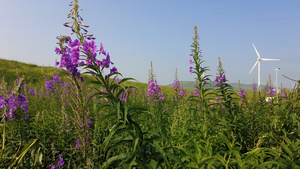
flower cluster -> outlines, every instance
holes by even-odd
[[[200,92],[199,89],[195,89],[193,94],[192,92],[191,95],[193,96],[200,96]]]
[[[225,74],[222,76],[216,76],[216,80],[215,78],[216,83],[215,86],[218,86],[223,84],[227,81],[226,80]]]
[[[269,96],[275,96],[275,92],[274,88],[272,88],[268,87],[267,90],[267,96],[271,97]]]
[[[65,164],[64,163],[62,156],[61,158],[61,154],[59,154],[58,168],[62,168],[60,167]],[[49,168],[52,169],[56,169],[56,166],[54,165],[49,165]]]
[[[45,84],[46,90],[48,95],[51,91],[52,92],[58,89],[56,86],[61,86],[59,87],[67,89],[69,86],[70,85],[66,82],[64,83],[60,80],[60,76],[59,76],[56,74],[53,75],[53,80],[52,80],[48,78],[46,79]],[[28,93],[30,93],[34,95],[34,91],[33,89],[29,89]],[[67,90],[65,90],[65,93],[69,93],[69,91]]]
[[[186,95],[186,91],[185,90],[181,88],[180,83],[178,80],[173,83],[173,89],[178,92],[176,93],[182,96],[185,96]]]
[[[76,140],[77,142],[75,146],[78,150],[82,149],[83,147],[83,141],[82,143],[81,139],[77,138]],[[88,144],[88,136],[85,136],[85,143]]]
[[[20,95],[12,95],[8,94],[6,97],[0,96],[0,109],[5,109],[6,107],[9,111],[9,115],[10,119],[14,119],[15,115],[15,110],[17,110],[19,108],[25,111],[28,111],[28,99],[27,101],[26,96]],[[4,120],[8,119],[7,118],[5,113],[4,116]],[[28,119],[28,114],[27,117]]]
[[[173,84],[173,89],[175,90],[177,95],[176,94],[175,99],[175,101],[179,101],[179,98],[176,96],[178,95],[181,96],[186,96],[186,92],[182,87],[181,89],[180,82],[181,81],[176,80],[178,81],[175,80]]]
[[[48,77],[45,82],[45,86],[47,91],[47,93],[55,89],[54,88],[53,82],[51,79],[50,81]]]
[[[105,58],[101,60],[97,60],[96,58],[98,50],[97,49],[96,42],[92,40],[91,42],[84,41],[82,47],[79,40],[75,38],[74,42],[69,36],[68,38],[67,43],[68,44],[63,47],[61,46],[62,49],[56,48],[55,50],[56,54],[61,55],[60,66],[58,67],[62,68],[66,68],[72,75],[76,77],[80,77],[80,73],[78,69],[79,67],[84,65],[88,66],[92,64],[93,63],[97,64],[97,66],[104,68],[109,68],[111,63],[112,64],[113,64],[110,59],[110,57],[109,53],[105,52],[102,43],[100,45],[99,55],[101,54],[105,56]],[[111,70],[110,68],[110,73],[114,73],[118,71],[117,70],[114,66]],[[80,52],[84,53],[86,55],[80,55]]]
[[[156,79],[154,82],[154,80],[150,80],[148,83],[148,91],[147,95],[148,99],[152,99],[154,102],[159,101],[157,102],[162,101],[166,100],[165,99],[165,98],[162,92],[161,93],[161,89],[157,83]]]
[[[240,98],[242,98],[246,95],[247,95],[246,91],[243,89],[240,91],[239,92]]]
[[[33,95],[34,97],[36,95],[34,89],[30,89],[29,88],[28,93]]]

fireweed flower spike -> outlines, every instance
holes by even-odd
[[[86,54],[91,56],[94,61],[96,61],[97,51],[97,49],[95,41],[91,41],[91,42],[84,41],[84,45],[83,50]],[[91,61],[89,56],[87,57],[86,58],[86,63],[88,67],[90,65],[92,61]]]
[[[178,79],[177,81],[175,80],[173,84],[173,89],[177,92],[175,93],[181,96],[185,96],[186,94],[185,90],[183,88],[182,90],[180,86],[180,82]],[[175,100],[178,101],[178,99],[176,96]]]
[[[220,86],[218,85],[222,84],[226,82],[226,79],[225,74],[222,76],[216,76],[215,82],[216,82],[215,86]]]
[[[58,165],[59,169],[63,164],[64,166],[64,162],[62,156],[61,158],[61,154],[59,154],[59,158]]]
[[[269,96],[275,96],[275,92],[274,88],[272,88],[268,87],[267,90],[267,96],[271,97]]]
[[[243,88],[240,92],[239,90],[240,97],[241,99],[244,95],[248,95],[247,94]]]
[[[112,74],[117,72],[117,70],[114,66],[111,70],[110,68],[110,73]]]
[[[15,109],[16,110],[19,108],[24,111],[28,111],[28,102],[26,98],[26,96],[20,95],[14,95],[8,94],[5,98],[1,96],[0,97],[0,109],[6,108],[5,107],[9,109],[9,112],[8,112],[10,119],[14,119],[16,111],[15,113]],[[6,117],[8,116],[4,115],[4,119],[6,119]]]

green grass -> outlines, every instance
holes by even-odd
[[[0,167],[5,168],[18,166],[22,168],[46,168],[50,165],[57,165],[59,160],[59,154],[63,157],[64,163],[63,168],[112,168],[125,167],[149,168],[157,166],[165,168],[296,168],[300,166],[299,116],[300,104],[299,90],[289,91],[287,97],[280,97],[272,103],[265,103],[266,92],[260,95],[252,90],[246,90],[247,94],[245,98],[241,99],[236,94],[229,105],[224,99],[215,103],[215,94],[210,97],[209,109],[203,110],[198,99],[193,99],[186,96],[180,98],[178,102],[174,100],[175,93],[171,87],[160,86],[167,99],[162,102],[154,103],[146,98],[147,84],[130,81],[124,82],[125,86],[133,85],[141,90],[135,93],[130,92],[130,99],[126,102],[116,102],[115,105],[106,106],[109,102],[96,97],[88,101],[92,94],[89,87],[79,83],[80,87],[80,94],[76,88],[62,88],[58,82],[53,84],[58,88],[48,94],[45,89],[44,79],[51,78],[54,73],[61,75],[62,82],[67,82],[72,86],[64,71],[49,67],[44,67],[1,59],[0,64],[4,66],[9,65],[12,70],[0,71],[7,85],[1,81],[0,96],[4,97],[8,94],[7,89],[16,87],[16,78],[24,77],[26,86],[23,90],[17,90],[26,95],[29,111],[16,110],[16,119],[0,123],[1,136],[0,147]],[[42,93],[34,96],[28,92],[31,88]],[[26,113],[30,116],[27,120],[23,119]],[[77,138],[81,142],[76,149]],[[82,104],[78,103],[81,94]],[[230,107],[222,108],[222,104]],[[187,93],[194,91],[190,89]],[[87,76],[87,80],[92,78]],[[88,123],[88,118],[92,123]]]

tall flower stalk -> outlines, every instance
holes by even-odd
[[[105,115],[101,115],[102,119],[110,118],[114,124],[102,143],[96,143],[102,146],[96,151],[100,154],[98,158],[104,157],[107,162],[103,163],[101,168],[108,167],[112,163],[116,163],[120,160],[126,161],[126,168],[130,168],[134,165],[142,168],[146,168],[153,158],[157,158],[157,154],[161,154],[160,158],[164,161],[165,165],[169,166],[168,161],[163,152],[156,152],[154,157],[148,150],[159,150],[163,149],[157,144],[151,144],[156,139],[161,138],[162,134],[154,132],[148,133],[144,133],[136,122],[131,118],[135,113],[138,114],[141,108],[135,107],[129,108],[122,99],[124,95],[129,99],[127,92],[131,90],[134,86],[123,86],[124,82],[134,79],[130,78],[124,78],[116,83],[117,75],[122,76],[115,67],[109,68],[112,64],[109,53],[104,50],[102,42],[99,51],[96,45],[95,38],[91,35],[87,35],[87,25],[82,24],[82,19],[78,12],[79,8],[78,4],[78,0],[71,1],[72,8],[68,17],[72,17],[73,21],[64,23],[64,26],[71,28],[72,33],[76,35],[77,39],[73,40],[69,37],[63,36],[59,37],[59,48],[55,50],[57,54],[61,55],[60,67],[68,70],[71,74],[70,80],[76,89],[73,92],[73,107],[74,117],[73,122],[77,128],[79,137],[77,140],[76,149],[83,154],[79,156],[81,162],[88,166],[90,159],[86,158],[91,151],[88,147],[89,128],[90,124],[87,103],[92,101],[94,97],[95,107],[97,107],[97,101],[104,100],[103,106],[99,106],[98,110],[104,109],[108,111]],[[88,74],[92,76],[94,80],[89,80],[83,83],[92,85],[93,91],[97,92],[90,96],[87,102],[83,96],[82,83],[83,79],[82,74]],[[163,95],[156,81],[152,81],[151,85],[150,92],[159,93],[159,99],[164,99]],[[120,147],[120,154],[109,154]],[[109,69],[109,74],[104,74],[104,69]],[[86,72],[82,73],[78,70],[83,70]],[[97,56],[103,57],[102,61]],[[94,159],[98,161],[103,159]]]
[[[192,56],[192,58],[189,62],[190,66],[189,71],[194,74],[196,74],[196,82],[197,82],[195,87],[198,94],[195,96],[190,97],[193,98],[197,97],[197,99],[200,103],[203,110],[206,111],[209,105],[208,104],[208,99],[206,98],[210,97],[211,93],[210,91],[212,89],[208,87],[210,86],[210,82],[209,75],[205,75],[205,73],[210,70],[209,69],[208,67],[204,67],[202,66],[205,61],[204,61],[202,57],[202,53],[200,49],[199,41],[199,37],[197,31],[197,26],[195,26],[194,29],[194,33],[193,42],[191,46],[192,47],[190,56]]]
[[[224,69],[222,65],[222,63],[220,57],[218,59],[219,63],[218,68],[218,73],[215,80],[215,84],[217,92],[216,94],[220,97],[222,98],[222,102],[220,103],[224,104],[227,109],[229,109],[229,111],[233,110],[234,101],[233,103],[233,101],[236,94],[234,91],[232,86],[227,83],[227,79],[226,78]]]
[[[149,101],[152,102],[157,102],[164,101],[165,99],[164,95],[161,90],[161,89],[157,83],[156,79],[155,79],[153,71],[152,62],[151,63],[151,67],[149,71],[149,76],[148,85],[147,96]]]
[[[173,90],[175,91],[175,95],[174,97],[175,101],[179,101],[180,99],[181,98],[185,96],[186,96],[186,92],[185,89],[182,88],[179,80],[178,79],[177,69],[176,67],[175,79],[173,85]]]

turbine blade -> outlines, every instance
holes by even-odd
[[[260,61],[256,61],[256,62],[252,68],[249,73],[250,74],[258,63]]]
[[[280,61],[280,59],[273,59],[265,58],[261,58],[261,60],[266,61]]]
[[[259,59],[260,57],[260,56],[255,46],[253,45],[255,44],[252,44],[255,50],[258,57]]]

